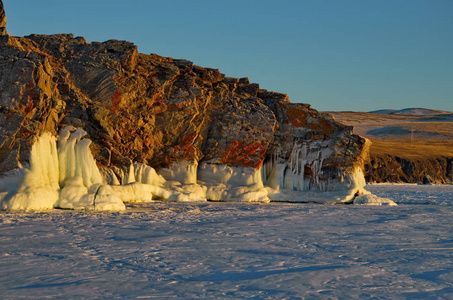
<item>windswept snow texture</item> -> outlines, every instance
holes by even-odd
[[[202,203],[172,203],[154,202],[129,206],[127,211],[114,213],[99,212],[59,211],[24,213],[0,212],[0,294],[2,299],[114,299],[340,299],[451,299],[453,295],[453,186],[387,185],[373,185],[366,187],[378,196],[393,198],[400,206],[363,206],[296,204]]]
[[[396,202],[399,205],[405,204],[414,205],[432,205],[453,206],[453,185],[430,185],[408,184],[399,184],[371,184],[366,186],[366,190],[380,197],[389,198]],[[453,239],[453,232],[452,237]]]

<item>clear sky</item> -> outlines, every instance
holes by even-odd
[[[89,41],[102,41],[116,39],[133,41],[142,53],[154,53],[164,56],[188,59],[201,66],[215,68],[232,77],[248,77],[265,89],[289,94],[291,101],[309,103],[317,110],[343,110],[366,111],[388,108],[396,109],[418,107],[453,111],[453,0],[226,0],[123,0],[3,0],[7,17],[7,31],[13,35],[68,33],[85,37]]]

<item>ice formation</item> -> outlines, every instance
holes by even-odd
[[[45,133],[38,138],[31,148],[30,161],[30,167],[24,167],[10,178],[4,179],[15,182],[14,187],[2,193],[2,209],[13,210],[42,210],[55,208],[105,210],[125,210],[125,205],[109,186],[103,184],[102,178],[89,149],[91,141],[82,137],[87,134],[81,129],[69,126],[62,129],[59,135],[58,148],[56,138],[49,133]]]
[[[181,162],[171,164],[168,168],[164,168],[160,170],[160,174],[167,180],[180,182],[184,184],[193,184],[197,183],[197,175],[198,163],[189,161],[179,161]]]
[[[379,197],[370,193],[362,195],[361,195],[355,198],[354,200],[354,204],[359,205],[385,205],[396,206],[397,204],[393,201],[391,199]]]
[[[3,191],[2,202],[2,209],[18,210],[27,209],[41,210],[52,209],[59,196],[59,171],[58,156],[56,144],[56,138],[48,133],[44,133],[34,144],[31,149],[31,154],[30,166],[23,168],[8,178],[2,180],[9,181],[11,184],[7,192]]]
[[[366,184],[362,170],[358,167],[349,173],[343,174],[343,176],[337,176],[338,179],[331,179],[323,174],[322,166],[325,158],[333,154],[330,146],[329,148],[329,140],[315,143],[316,144],[300,143],[294,143],[288,160],[281,157],[283,156],[277,149],[274,154],[264,165],[262,169],[262,176],[264,183],[268,188],[268,196],[271,201],[307,202],[326,203],[333,202],[348,203],[354,200],[357,195],[370,194],[363,188]]]
[[[341,203],[394,205],[393,201],[376,197],[365,190],[365,180],[361,169],[357,168],[352,172],[343,176],[341,180],[327,180],[323,177],[322,168],[324,158],[332,154],[327,142],[317,145],[295,143],[288,160],[283,159],[278,152],[259,169],[245,166],[230,166],[213,162],[191,162],[183,161],[173,164],[157,173],[153,168],[143,164],[131,164],[128,171],[120,174],[120,178],[111,170],[106,169],[101,173],[89,149],[91,141],[84,137],[87,133],[81,129],[68,126],[60,131],[58,139],[47,132],[39,137],[32,147],[29,166],[25,166],[3,178],[0,184],[0,200],[4,210],[41,210],[57,208],[93,210],[124,210],[127,202],[148,202],[154,199],[172,201],[226,201],[257,202],[284,201],[294,202]]]
[[[290,154],[289,160],[282,159],[280,153],[276,152],[270,160],[265,165],[263,169],[265,181],[269,186],[275,189],[287,189],[297,191],[307,191],[315,189],[321,191],[325,191],[329,189],[329,183],[321,180],[323,160],[327,156],[331,155],[332,151],[329,147],[328,141],[315,145],[311,145],[303,143],[295,143]],[[310,169],[311,176],[305,176],[307,167]]]
[[[229,201],[252,202],[269,202],[268,192],[263,183],[261,175],[262,175],[261,169],[256,170],[255,168],[243,166],[228,166],[223,164],[207,163],[202,163],[198,171],[199,182],[204,184],[207,187],[206,198],[213,201]]]

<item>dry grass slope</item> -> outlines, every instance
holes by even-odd
[[[370,155],[388,154],[410,159],[425,158],[441,156],[453,157],[453,114],[447,114],[432,116],[394,115],[357,112],[328,112],[334,116],[337,121],[354,127],[354,132],[371,140],[372,144],[370,151]]]

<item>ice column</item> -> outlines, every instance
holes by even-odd
[[[322,171],[322,162],[323,164],[322,152],[320,151],[318,152],[317,153],[317,158],[312,162],[311,169],[313,176],[313,181],[314,183],[319,189],[321,191],[325,190],[325,186],[323,186],[321,185],[320,176],[323,172]]]
[[[307,163],[307,147],[305,144],[299,145],[301,144],[295,144],[291,153],[289,164],[290,164],[291,176],[289,179],[289,184],[288,188],[299,191],[304,191],[305,187],[305,166]]]
[[[102,177],[89,148],[91,140],[81,138],[86,135],[86,132],[80,128],[76,128],[69,126],[62,129],[60,132],[58,144],[58,157],[60,164],[60,186],[63,187],[66,183],[66,181],[77,177],[83,178],[82,179],[84,187],[89,187],[94,184],[102,184]]]
[[[84,137],[87,133],[80,128],[76,128],[69,126],[62,129],[60,132],[58,144],[58,155],[60,170],[59,180],[61,189],[60,196],[55,206],[60,208],[79,209],[110,210],[124,210],[125,206],[112,188],[102,184],[103,180],[99,170],[89,148],[91,140]]]
[[[24,173],[23,180],[17,189],[6,196],[2,202],[2,209],[13,210],[35,210],[52,209],[59,196],[59,186],[58,182],[59,178],[58,158],[55,137],[49,133],[45,133],[32,145],[30,156],[30,165],[29,169],[23,168]]]

